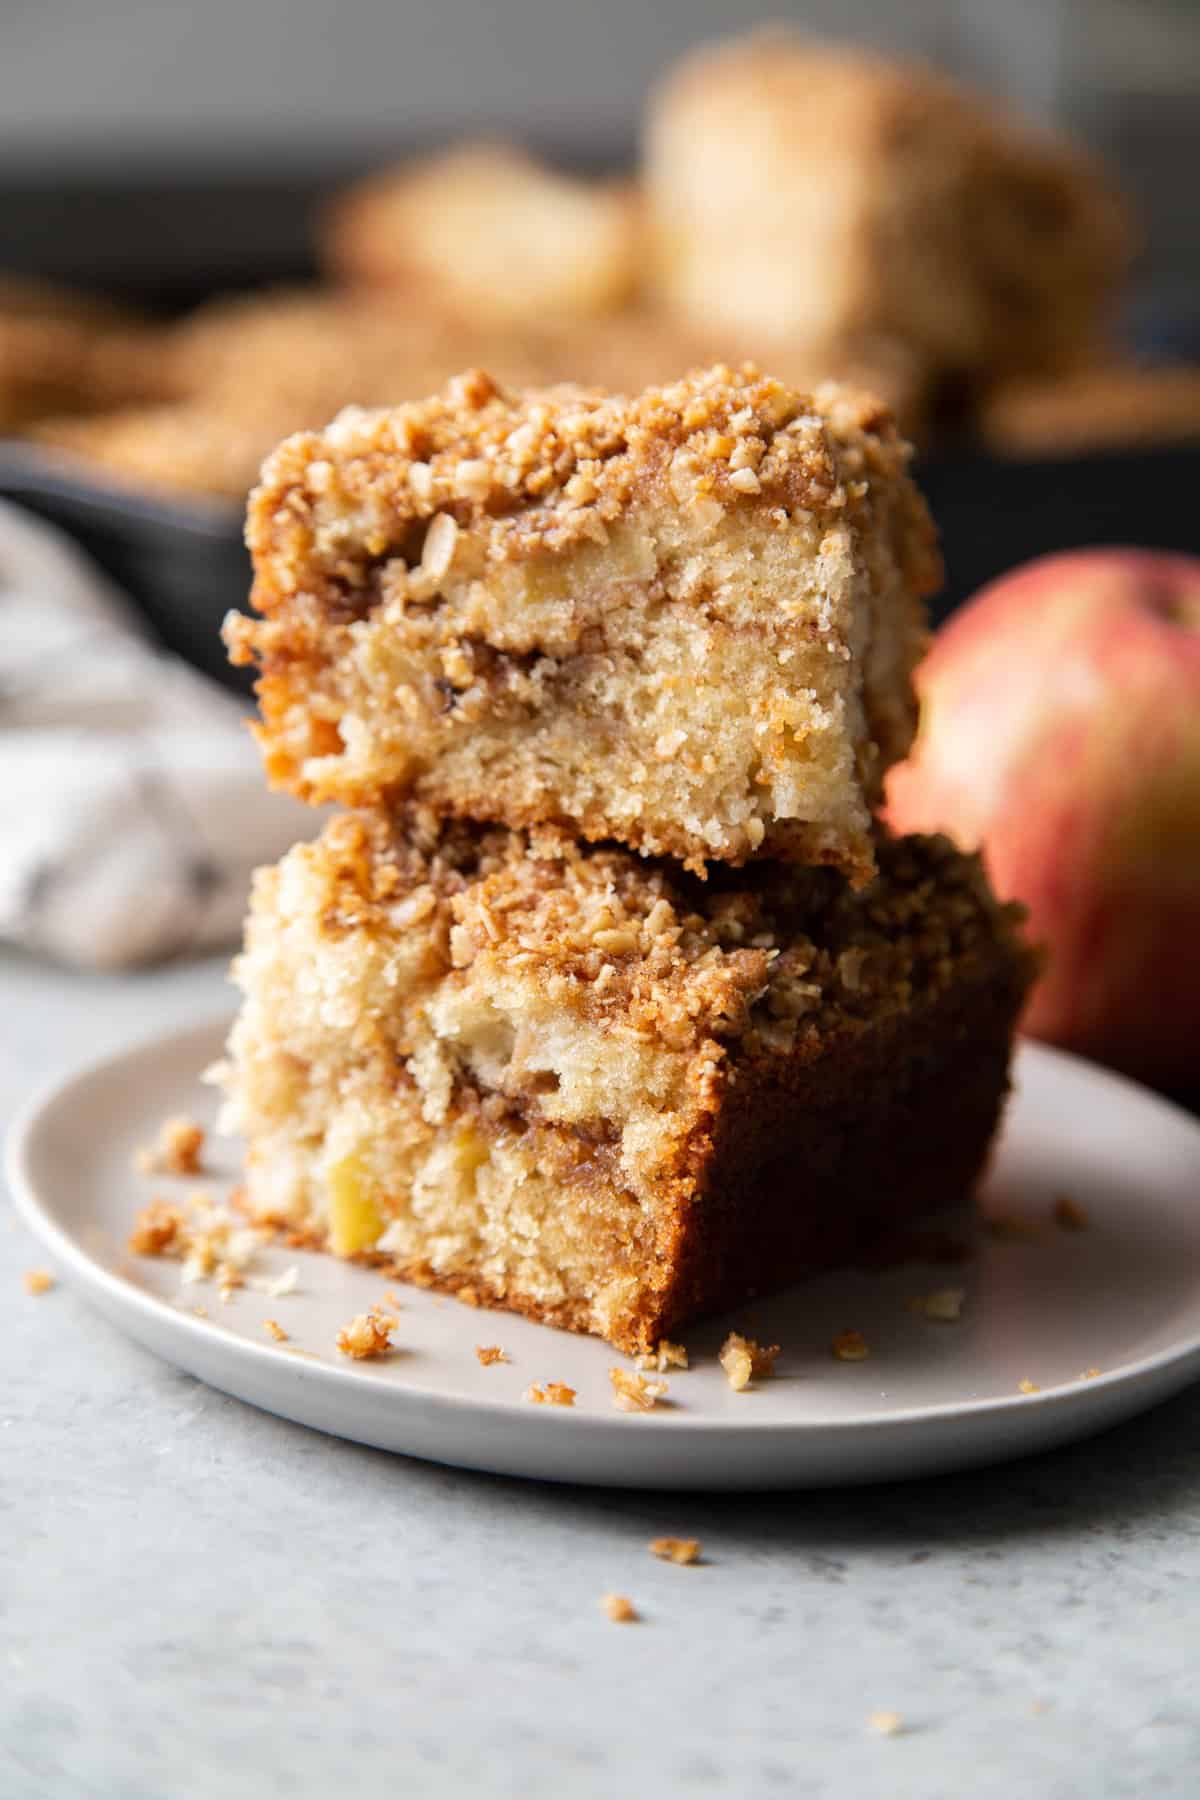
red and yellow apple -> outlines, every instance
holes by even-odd
[[[1200,559],[1150,551],[1096,549],[1040,558],[987,586],[943,627],[918,675],[923,714],[914,754],[889,777],[887,815],[897,831],[944,831],[964,846],[980,846],[996,891],[1028,906],[1032,937],[1050,952],[1022,1025],[1027,1032],[1167,1085],[1200,1084]]]

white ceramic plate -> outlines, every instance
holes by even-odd
[[[833,1274],[685,1334],[694,1366],[669,1375],[669,1405],[633,1417],[613,1409],[608,1369],[627,1362],[606,1345],[404,1287],[394,1354],[382,1362],[350,1363],[335,1350],[337,1330],[390,1285],[370,1271],[274,1246],[262,1250],[255,1271],[266,1276],[299,1265],[297,1291],[279,1299],[247,1287],[223,1305],[211,1285],[182,1285],[179,1263],[130,1257],[125,1247],[134,1211],[150,1194],[189,1184],[135,1176],[130,1157],[175,1112],[211,1121],[216,1101],[198,1075],[219,1052],[224,1027],[212,1024],[150,1043],[72,1077],[29,1108],[9,1139],[8,1175],[22,1212],[60,1268],[112,1321],[174,1364],[227,1392],[294,1421],[382,1448],[474,1468],[538,1478],[654,1487],[759,1488],[893,1479],[1011,1457],[1086,1435],[1143,1409],[1200,1376],[1200,1124],[1149,1093],[1078,1060],[1028,1044],[1019,1051],[1017,1088],[984,1197],[985,1212],[1040,1221],[1035,1239],[1007,1241],[980,1229],[968,1263]],[[774,1378],[739,1394],[728,1387],[714,1354],[729,1327],[783,1346]],[[966,1290],[958,1323],[935,1323],[911,1310],[912,1297],[950,1286]],[[238,1177],[238,1145],[210,1138],[205,1185],[224,1194]],[[529,1383],[558,1380],[578,1390],[573,1409],[532,1405],[521,1398]],[[833,1335],[849,1327],[863,1332],[872,1354],[860,1363],[837,1362],[829,1351]],[[1067,1232],[1050,1219],[1055,1198],[1064,1192],[1088,1208],[1089,1229]],[[503,1345],[511,1361],[483,1368],[474,1354],[477,1343]],[[267,1316],[287,1329],[286,1345],[266,1336]]]

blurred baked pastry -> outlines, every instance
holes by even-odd
[[[30,439],[52,453],[64,454],[84,465],[89,478],[108,479],[128,488],[229,499],[243,505],[266,456],[289,426],[267,416],[254,420],[240,419],[194,404],[170,403],[153,407],[121,409],[92,416],[67,415],[43,420],[28,430]]]
[[[1200,365],[1114,365],[1084,370],[1055,380],[1002,384],[987,396],[979,411],[979,433],[990,449],[1012,456],[1050,458],[1118,448],[1141,447],[1200,440]]]
[[[225,628],[235,661],[259,663],[260,734],[271,781],[315,802],[385,805],[406,794],[443,812],[522,826],[568,822],[584,839],[612,839],[697,866],[758,855],[836,865],[860,882],[874,870],[870,815],[886,768],[908,752],[916,720],[910,673],[925,644],[924,600],[941,576],[931,523],[907,471],[908,450],[880,402],[831,386],[808,396],[746,369],[716,368],[627,400],[569,388],[513,394],[476,372],[422,405],[341,415],[324,433],[295,436],[274,454],[251,501],[247,526],[258,620],[234,615]]]
[[[926,70],[774,29],[695,52],[670,74],[651,102],[645,138],[646,179],[657,291],[678,314],[697,323],[799,344],[855,343],[872,338],[901,342],[939,372],[1054,369],[1093,354],[1130,254],[1130,225],[1123,205],[1100,170],[1070,143],[1024,123],[995,104]]]
[[[640,274],[640,210],[633,188],[625,182],[583,180],[552,169],[510,144],[473,142],[379,173],[346,192],[329,210],[320,242],[326,266],[337,279],[401,289],[422,305],[444,304],[466,318],[491,325],[536,324],[549,315],[585,317],[615,309],[631,298]]]
[[[44,414],[59,412],[83,413],[163,395],[165,377],[158,334],[136,313],[106,299],[31,278],[0,275],[0,432],[18,432]]]

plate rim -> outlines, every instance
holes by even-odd
[[[13,1115],[4,1143],[4,1172],[18,1215],[85,1298],[94,1293],[107,1318],[131,1312],[154,1333],[167,1326],[189,1343],[210,1351],[216,1341],[225,1355],[259,1372],[283,1372],[336,1393],[363,1395],[371,1389],[390,1414],[408,1405],[431,1406],[444,1415],[484,1415],[493,1422],[518,1415],[523,1433],[557,1434],[560,1444],[586,1437],[628,1439],[630,1432],[670,1433],[674,1442],[724,1436],[741,1445],[890,1436],[981,1418],[1074,1411],[1083,1393],[1096,1399],[1157,1383],[1156,1378],[1179,1374],[1176,1389],[1166,1388],[1160,1398],[1186,1384],[1185,1367],[1194,1361],[1200,1378],[1200,1321],[1191,1335],[1088,1380],[1061,1382],[1030,1394],[1017,1393],[817,1419],[763,1419],[688,1415],[687,1409],[638,1419],[618,1412],[522,1408],[518,1401],[486,1395],[448,1394],[411,1381],[397,1383],[369,1369],[298,1357],[275,1344],[212,1328],[213,1321],[196,1318],[97,1260],[60,1222],[40,1196],[31,1163],[38,1135],[81,1085],[115,1075],[152,1052],[184,1054],[188,1044],[209,1047],[226,1036],[233,1014],[227,1009],[169,1029],[143,1034],[105,1053],[89,1057],[37,1085]],[[1183,1107],[1129,1077],[1053,1046],[1021,1037],[1014,1051],[1014,1087],[1022,1064],[1043,1061],[1147,1103],[1200,1140],[1200,1122]],[[172,1357],[151,1345],[152,1352],[169,1363]],[[147,1338],[125,1327],[144,1346]],[[1048,1447],[1035,1441],[1030,1454]],[[196,1077],[212,1058],[206,1054]]]

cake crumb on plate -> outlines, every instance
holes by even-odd
[[[753,1339],[731,1331],[722,1345],[718,1358],[730,1386],[736,1391],[743,1391],[754,1380],[769,1377],[773,1372],[774,1362],[780,1351],[779,1345],[763,1346]]]
[[[620,1623],[637,1622],[640,1616],[631,1600],[627,1596],[611,1593],[603,1596],[601,1602],[602,1610],[611,1621]]]
[[[52,1289],[55,1285],[55,1277],[49,1270],[42,1268],[33,1268],[24,1272],[22,1282],[25,1292],[31,1296],[40,1296]]]
[[[504,1350],[499,1345],[476,1345],[475,1353],[480,1365],[486,1367],[497,1363],[508,1362],[509,1358]]]
[[[668,1384],[664,1381],[649,1381],[642,1375],[613,1366],[608,1372],[613,1391],[614,1405],[620,1410],[633,1413],[649,1412],[668,1391]]]
[[[268,1318],[263,1321],[264,1328],[276,1342],[287,1342],[289,1335],[286,1330],[273,1318]]]
[[[205,1140],[205,1129],[187,1116],[179,1115],[164,1119],[154,1145],[140,1147],[134,1154],[134,1166],[138,1173],[149,1174],[192,1175],[202,1172],[202,1153]]]
[[[549,1381],[539,1384],[531,1384],[525,1391],[523,1398],[528,1402],[541,1405],[573,1406],[576,1398],[576,1390],[561,1382]]]
[[[865,1361],[870,1355],[870,1349],[862,1332],[855,1329],[847,1329],[836,1335],[832,1341],[831,1348],[833,1356],[838,1360],[849,1362]]]
[[[355,1360],[363,1360],[383,1356],[392,1348],[391,1335],[398,1321],[390,1315],[373,1310],[358,1315],[337,1335],[336,1343],[339,1351]]]
[[[1041,1391],[1039,1386],[1028,1378],[1024,1378],[1018,1382],[1018,1390],[1021,1394],[1028,1395],[1038,1394]]]

